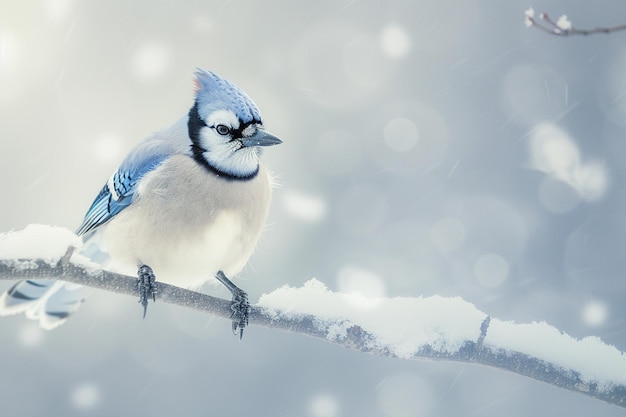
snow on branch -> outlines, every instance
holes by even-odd
[[[358,294],[334,293],[314,278],[299,288],[285,286],[262,296],[257,304],[251,307],[250,324],[300,333],[362,352],[401,359],[432,359],[481,364],[510,371],[626,408],[626,354],[594,337],[588,337],[578,340],[545,323],[518,324],[492,318],[459,297],[426,297],[368,298]],[[22,231],[0,234],[0,280],[52,278],[137,297],[136,278],[102,270],[75,256],[69,261],[63,258],[68,246],[78,243],[76,236],[68,230],[56,227],[32,225]],[[230,319],[230,301],[160,283],[158,300]]]
[[[571,21],[569,21],[566,15],[561,15],[556,22],[549,17],[547,13],[544,12],[539,14],[539,21],[535,17],[535,10],[531,7],[525,11],[525,23],[526,27],[534,27],[549,34],[557,36],[582,35],[588,35],[600,33],[608,34],[617,31],[626,30],[626,25],[622,25],[611,27],[589,29],[587,30],[577,29],[573,27]]]

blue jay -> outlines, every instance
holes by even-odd
[[[149,298],[156,298],[157,280],[188,288],[197,288],[214,276],[232,293],[233,331],[241,336],[247,323],[249,305],[246,293],[235,285],[229,278],[241,271],[251,255],[265,223],[271,198],[271,181],[268,171],[259,161],[262,147],[280,144],[281,140],[264,129],[258,108],[245,92],[227,80],[211,72],[198,69],[195,78],[195,101],[188,114],[174,124],[147,137],[130,152],[96,197],[76,233],[85,239],[84,249],[89,241],[104,241],[107,253],[115,265],[138,267],[140,298],[145,313]],[[23,312],[46,328],[55,328],[80,306],[88,292],[85,287],[54,280],[37,280],[20,281],[0,297],[0,316]]]

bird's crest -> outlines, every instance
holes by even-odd
[[[212,72],[197,68],[194,82],[196,98],[200,113],[204,114],[208,114],[216,110],[222,110],[227,109],[233,111],[237,116],[244,123],[254,122],[261,123],[261,115],[256,105],[245,92],[229,81],[219,76]]]

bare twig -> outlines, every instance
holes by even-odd
[[[533,27],[551,35],[558,36],[583,35],[584,36],[595,34],[608,34],[619,31],[626,30],[626,24],[610,27],[603,27],[591,29],[580,29],[574,28],[565,15],[561,16],[556,22],[550,18],[548,14],[544,12],[539,15],[539,21],[534,16],[534,10],[531,8],[525,11],[525,22],[527,27]]]
[[[609,388],[601,388],[595,383],[584,382],[579,373],[531,356],[527,354],[504,349],[484,342],[489,330],[491,319],[486,315],[479,329],[480,335],[476,340],[466,340],[458,350],[451,352],[426,345],[411,355],[408,359],[419,359],[442,360],[480,364],[509,371],[592,397],[621,407],[626,408],[626,385],[619,383],[612,383]],[[352,323],[345,319],[328,320],[313,316],[270,310],[257,306],[252,306],[249,321],[253,324],[302,334],[340,345],[355,350],[385,357],[398,357],[392,348],[383,344],[357,323]],[[9,280],[47,278],[53,278],[127,295],[137,296],[136,278],[97,269],[92,269],[79,264],[45,261],[38,259],[26,260],[0,260],[0,279]],[[213,297],[162,283],[159,286],[158,300],[164,302],[212,314],[229,319],[231,314],[230,301]],[[348,330],[343,334],[336,332],[338,326]]]

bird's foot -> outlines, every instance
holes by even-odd
[[[231,305],[232,315],[231,313],[232,323],[232,330],[235,335],[239,334],[240,341],[242,339],[244,328],[248,325],[248,321],[250,306],[248,299],[247,293],[238,288],[233,293]]]
[[[242,338],[244,329],[248,324],[248,320],[250,309],[247,293],[242,290],[226,277],[223,271],[217,271],[216,277],[232,294],[231,310],[232,326],[232,330],[235,335],[239,334],[240,341]]]
[[[146,265],[140,265],[138,269],[138,288],[140,297],[139,302],[143,307],[143,318],[145,318],[147,310],[148,302],[149,298],[153,298],[153,302],[156,301],[156,294],[158,288],[155,275],[150,267]]]

